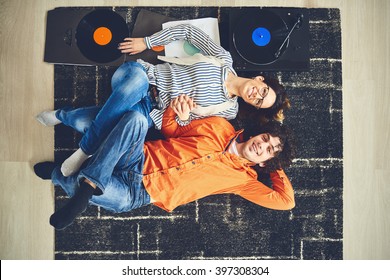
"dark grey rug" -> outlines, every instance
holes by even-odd
[[[169,214],[152,205],[129,213],[113,214],[102,209],[92,206],[68,228],[55,234],[55,259],[342,259],[343,235],[343,164],[342,113],[342,71],[340,13],[338,9],[309,9],[310,37],[310,72],[279,71],[272,74],[279,77],[289,93],[292,107],[287,113],[286,124],[293,128],[298,139],[299,154],[292,167],[286,170],[294,186],[296,195],[296,207],[291,211],[274,211],[257,206],[236,196],[224,195],[209,197],[181,207]],[[55,108],[66,106],[81,106],[104,103],[110,93],[110,81],[116,67],[55,65]],[[229,8],[205,7],[199,8],[181,7],[145,8],[178,19],[187,19],[211,16],[219,18],[221,23],[226,22]],[[61,162],[77,149],[80,135],[61,125],[55,128],[55,161]],[[130,31],[137,13],[141,8],[122,8],[128,13]],[[62,190],[56,188],[56,209],[68,199]]]

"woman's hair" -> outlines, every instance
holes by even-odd
[[[279,122],[283,121],[285,117],[283,112],[290,107],[290,102],[288,98],[287,99],[287,94],[283,86],[279,83],[278,79],[270,77],[264,76],[264,81],[269,87],[273,89],[276,94],[276,99],[274,104],[269,108],[258,109],[251,105],[247,103],[241,98],[239,100],[239,109],[238,116],[243,123],[247,121],[251,122],[255,122],[259,124],[264,124],[271,120],[275,120]]]
[[[260,134],[267,133],[274,137],[279,137],[282,146],[282,150],[278,153],[273,158],[269,160],[265,163],[265,167],[260,168],[257,164],[255,169],[258,173],[260,172],[269,173],[278,169],[285,168],[289,167],[296,155],[296,145],[293,133],[287,126],[280,123],[276,121],[270,121],[264,125],[254,125],[247,127],[244,131],[243,136],[243,140],[246,141],[251,137],[256,136]]]

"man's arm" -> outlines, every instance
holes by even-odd
[[[229,122],[222,118],[218,117],[209,117],[197,120],[193,120],[185,126],[182,126],[177,123],[176,118],[178,118],[183,121],[188,118],[190,112],[196,105],[191,98],[184,94],[183,94],[172,100],[169,107],[165,110],[162,121],[162,126],[161,131],[165,138],[171,138],[183,136],[208,136],[210,133],[210,131],[229,131],[229,128],[234,131],[234,129]]]
[[[281,169],[274,172],[270,173],[270,177],[273,185],[273,190],[262,183],[256,180],[254,180],[245,185],[242,190],[237,194],[250,201],[254,203],[262,206],[268,208],[278,210],[289,210],[295,207],[294,191],[291,183],[284,171]]]
[[[183,93],[171,101],[170,105],[165,111],[163,115],[162,125],[161,132],[166,138],[177,137],[189,131],[193,128],[193,123],[192,125],[189,121],[187,125],[181,126],[178,124],[177,119],[182,122],[186,122],[190,117],[190,111],[196,106],[192,99]]]

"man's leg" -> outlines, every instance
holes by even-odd
[[[124,197],[122,194],[118,195],[113,195],[127,189],[125,181],[116,180],[118,176],[113,176],[116,172],[120,173],[121,178],[123,174],[132,173],[138,174],[138,183],[140,177],[142,180],[142,171],[144,159],[143,146],[148,128],[148,123],[146,118],[138,112],[130,111],[123,116],[121,120],[112,131],[92,158],[88,166],[77,175],[77,180],[74,174],[69,178],[69,182],[76,182],[80,182],[80,187],[76,190],[74,195],[71,199],[65,206],[54,213],[50,220],[51,224],[58,229],[63,229],[72,223],[75,218],[85,210],[94,192],[101,191],[104,195],[106,187],[109,187],[108,192],[102,199],[97,199],[96,204],[111,210],[116,208],[113,202]],[[56,184],[56,180],[62,186],[68,178],[59,176],[55,169],[53,183]],[[86,179],[99,189],[96,190],[89,184],[85,182]],[[72,186],[66,192],[70,195],[73,191]],[[64,184],[70,187],[70,183]],[[126,207],[120,207],[126,210]],[[57,177],[61,178],[58,181]]]
[[[80,143],[80,149],[77,151],[63,163],[61,170],[65,176],[69,176],[79,169],[83,161],[95,152],[100,145],[125,112],[129,111],[132,107],[143,99],[148,94],[149,82],[145,71],[140,64],[133,62],[128,62],[119,67],[114,74],[112,79],[113,91],[111,95],[99,112],[86,133],[84,135]]]
[[[97,106],[90,106],[76,109],[68,108],[59,109],[54,111],[45,111],[39,114],[36,118],[39,122],[46,126],[53,126],[62,123],[67,126],[71,127],[82,134],[83,134],[88,130],[96,116],[100,112],[101,107]],[[82,163],[90,156],[84,154],[79,148],[73,155],[73,158],[78,158],[81,167]],[[47,165],[45,166],[41,164],[34,167],[34,168],[38,176],[42,178],[38,173],[43,172],[47,169]]]

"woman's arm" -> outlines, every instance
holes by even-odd
[[[144,38],[125,38],[123,42],[119,44],[118,49],[121,50],[122,53],[127,53],[131,55],[134,55],[142,52],[147,49],[147,46],[145,42]]]
[[[190,24],[182,24],[164,29],[148,37],[142,38],[126,38],[124,42],[120,44],[119,49],[125,53],[135,54],[141,52],[147,48],[150,48],[161,45],[166,45],[174,41],[181,40],[185,40],[189,42],[199,49],[204,52],[204,54],[224,59],[232,60],[231,59],[230,53],[217,44],[204,32],[200,29]]]

